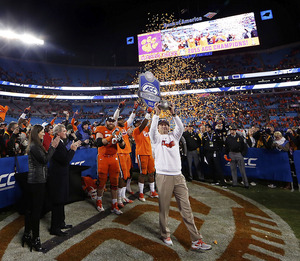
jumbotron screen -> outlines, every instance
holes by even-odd
[[[139,60],[140,62],[158,59],[180,56],[186,56],[203,53],[239,48],[254,46],[259,45],[259,41],[254,14],[253,12],[244,14],[213,20],[162,30],[138,35],[138,44]]]

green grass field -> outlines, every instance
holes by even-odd
[[[296,237],[300,240],[300,224],[299,220],[300,214],[300,193],[297,189],[293,192],[279,188],[273,189],[268,188],[266,185],[259,185],[252,187],[249,189],[245,189],[242,187],[227,187],[231,190],[241,194],[263,205],[278,215],[291,227],[294,232]]]

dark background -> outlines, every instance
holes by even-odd
[[[128,1],[113,0],[109,1],[99,0],[74,0],[70,1],[46,0],[1,0],[0,9],[0,29],[11,28],[19,32],[28,31],[45,40],[45,45],[41,47],[33,46],[25,46],[18,43],[0,38],[0,55],[3,56],[68,64],[76,64],[96,66],[138,66],[137,40],[136,35],[144,32],[149,18],[156,14],[173,13],[176,21],[180,19],[187,19],[195,17],[203,17],[203,21],[209,20],[202,16],[210,11],[219,13],[213,19],[249,12],[255,13],[261,45],[256,47],[236,49],[235,52],[265,49],[286,44],[300,41],[300,0],[294,0],[248,0],[223,0],[217,1],[175,0],[171,1],[157,0],[136,0]],[[273,11],[273,20],[261,21],[260,12],[269,9]],[[130,36],[135,36],[135,45],[127,45],[125,39]],[[214,52],[213,56],[221,55],[225,52]],[[226,51],[229,53],[234,51]]]

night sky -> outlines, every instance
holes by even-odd
[[[213,19],[249,12],[255,12],[259,35],[261,39],[261,48],[265,49],[284,44],[300,41],[300,1],[296,0],[275,1],[267,0],[241,1],[231,0],[214,1],[186,0],[182,1],[146,0],[123,1],[117,0],[83,0],[61,1],[33,0],[29,1],[23,0],[1,0],[0,9],[0,29],[10,27],[19,32],[32,32],[46,42],[45,46],[37,48],[20,46],[19,44],[8,42],[0,38],[0,55],[19,58],[40,60],[52,62],[101,66],[134,66],[138,65],[137,43],[130,45],[126,45],[126,37],[134,36],[136,41],[136,35],[144,32],[149,17],[163,13],[174,14],[176,20],[203,16],[210,11],[219,13]],[[274,20],[261,21],[259,11],[273,9]]]

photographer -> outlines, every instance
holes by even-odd
[[[256,142],[256,147],[259,148],[272,149],[273,139],[271,135],[271,130],[268,128],[264,128],[261,130],[259,130],[253,134],[254,139],[258,142]]]
[[[3,142],[5,147],[2,157],[12,157],[19,154],[20,150],[19,148],[18,139],[20,132],[20,130],[17,122],[12,121],[8,126],[3,136]]]
[[[66,129],[67,131],[66,135],[67,137],[65,141],[66,148],[69,150],[71,146],[71,145],[73,142],[77,142],[78,140],[78,139],[73,129],[73,126],[70,124],[69,124]],[[79,146],[78,150],[80,148]]]

